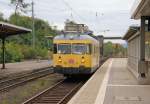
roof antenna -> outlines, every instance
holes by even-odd
[[[73,22],[73,16],[72,11],[70,17]]]
[[[76,36],[80,37],[81,33],[82,32],[78,32],[78,35]]]
[[[66,37],[66,35],[64,31],[62,29],[61,34],[65,35],[63,36]]]

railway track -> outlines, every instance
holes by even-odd
[[[64,80],[59,82],[53,86],[36,95],[28,100],[22,103],[23,104],[66,104],[79,89],[79,88],[83,87],[81,86],[85,83],[85,79],[84,81],[82,80],[79,81],[79,78],[78,80],[76,79],[72,80],[64,79]],[[100,63],[102,64],[108,59],[106,58]]]
[[[64,80],[59,82],[53,86],[40,93],[32,98],[28,100],[21,104],[66,104],[71,98],[79,89],[84,83],[86,81],[74,81],[66,79]]]
[[[1,80],[0,83],[0,93],[9,91],[9,90],[17,87],[26,83],[37,79],[54,73],[51,71],[49,71],[51,70],[47,68],[47,69],[40,70],[36,72],[37,71],[35,71],[31,73],[27,73],[21,76],[17,76],[17,77],[5,80]]]

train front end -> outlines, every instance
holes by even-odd
[[[89,41],[85,40],[54,40],[54,47],[53,60],[53,64],[54,70],[56,73],[60,73],[66,75],[84,74],[88,74],[92,73],[91,66],[92,68],[92,64],[91,47],[91,43]]]

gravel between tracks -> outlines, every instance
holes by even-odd
[[[57,74],[52,74],[54,75],[50,75],[46,77],[41,78],[32,82],[29,82],[28,84],[21,86],[18,87],[6,93],[2,93],[0,96],[0,104],[19,104],[26,100],[27,99],[38,93],[42,91],[50,86],[54,85],[54,84],[63,79],[65,78],[61,75]]]
[[[82,81],[84,80],[70,79],[66,79],[62,81],[61,81],[52,87],[50,87],[44,91],[38,94],[30,99],[23,103],[22,104],[47,104],[45,103],[50,104],[66,104],[70,99],[80,88],[85,82],[87,80]]]
[[[48,75],[53,74],[53,70],[52,72],[49,68],[47,69],[45,69],[34,72],[20,76],[12,78],[8,80],[4,80],[0,81],[0,93],[5,92],[7,92],[11,90],[12,89],[27,83],[37,79],[40,78],[41,78]]]

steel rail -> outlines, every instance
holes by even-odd
[[[26,82],[30,82],[37,79],[44,77],[48,75],[52,74],[54,73],[48,70],[50,69],[45,69],[45,70],[33,73],[31,73],[27,75],[15,78],[0,82],[0,92],[6,92],[13,88],[15,88],[19,86],[28,83]]]
[[[64,79],[53,86],[47,89],[33,97],[21,104],[45,104],[45,103],[50,104],[64,104],[68,102],[69,100],[77,91],[83,84],[83,81],[75,82],[76,83],[70,82],[65,81],[68,79]]]

